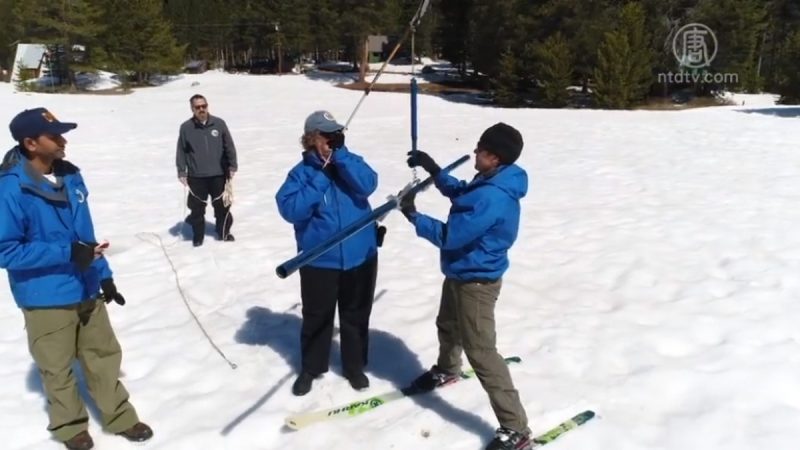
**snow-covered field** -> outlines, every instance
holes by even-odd
[[[482,130],[500,120],[520,128],[527,143],[519,163],[529,172],[532,187],[523,202],[522,226],[497,308],[498,345],[503,354],[523,357],[512,373],[535,431],[542,431],[584,409],[594,409],[599,417],[547,447],[554,449],[793,450],[800,434],[800,213],[800,107],[774,107],[770,96],[749,97],[743,106],[674,111],[517,110],[472,106],[423,95],[419,99],[419,146],[444,164],[472,151]],[[82,168],[88,185],[98,237],[110,240],[108,256],[127,306],[110,305],[111,318],[124,349],[123,379],[140,414],[156,431],[147,449],[478,449],[490,439],[497,424],[478,381],[464,382],[424,397],[396,402],[356,418],[321,424],[297,433],[283,430],[283,418],[292,412],[329,407],[404,385],[434,362],[437,348],[434,324],[441,280],[436,249],[416,236],[400,213],[392,213],[385,222],[389,230],[381,255],[377,299],[372,317],[370,391],[355,393],[339,373],[338,350],[334,350],[332,369],[306,397],[294,398],[289,390],[299,358],[299,284],[297,275],[280,281],[273,268],[296,253],[291,227],[278,216],[274,195],[290,167],[300,158],[299,137],[307,113],[326,108],[344,122],[362,94],[301,76],[247,76],[209,72],[120,96],[21,94],[0,83],[0,123],[6,124],[21,109],[46,105],[59,119],[80,124],[68,135],[67,157]],[[188,98],[196,92],[207,96],[213,113],[227,120],[239,150],[240,170],[235,182],[235,244],[209,240],[197,250],[181,238],[185,194],[175,178],[174,155],[179,124],[190,116]],[[0,289],[0,429],[5,449],[58,449],[61,445],[49,439],[42,387],[27,350],[22,318],[6,286]],[[364,156],[381,176],[373,207],[412,179],[404,157],[410,146],[408,95],[372,92],[354,119],[346,138],[350,149]],[[232,369],[208,343],[182,301],[170,259],[190,305],[214,341],[238,368]],[[449,204],[432,189],[418,196],[418,209],[444,219]],[[128,449],[133,445],[101,431],[94,414],[90,428],[99,449]],[[465,178],[473,173],[470,162],[454,172]]]

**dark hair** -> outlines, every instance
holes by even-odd
[[[199,94],[194,94],[190,99],[190,105],[193,105],[193,102],[196,100],[200,99],[204,100],[208,101],[207,100],[204,96]]]
[[[18,145],[19,149],[23,156],[28,157],[30,157],[30,153],[28,149],[26,147],[24,143],[24,139],[18,141]]]

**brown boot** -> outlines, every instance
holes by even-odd
[[[88,450],[94,447],[93,441],[89,433],[85,430],[80,432],[74,436],[70,439],[64,442],[67,449],[72,450]]]
[[[130,441],[135,442],[141,442],[149,440],[153,435],[153,431],[146,423],[139,422],[134,425],[128,429],[124,431],[116,434],[123,437]]]

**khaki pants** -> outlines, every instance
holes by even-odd
[[[23,309],[28,337],[29,350],[39,370],[47,399],[49,422],[48,429],[57,440],[65,441],[88,428],[88,414],[80,397],[76,380],[72,370],[72,363],[77,358],[81,365],[89,392],[101,413],[104,428],[113,434],[126,430],[139,421],[133,406],[128,401],[128,392],[119,380],[121,361],[121,349],[109,321],[105,303],[101,301],[86,301],[79,304],[58,308]]]
[[[460,373],[462,362],[461,355],[463,350],[488,396],[492,407],[500,425],[518,432],[529,432],[527,416],[512,381],[508,367],[503,358],[497,351],[494,310],[501,287],[501,280],[491,283],[464,282],[453,279],[444,279],[439,313],[436,321],[440,346],[437,367],[455,373]]]

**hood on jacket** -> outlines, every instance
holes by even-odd
[[[482,179],[482,183],[490,184],[504,191],[514,199],[519,200],[527,194],[528,186],[528,177],[526,172],[515,164],[500,167],[495,174],[487,178]]]

